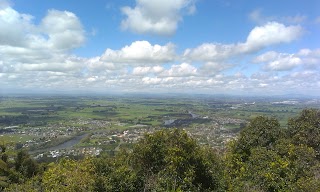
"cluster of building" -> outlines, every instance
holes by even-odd
[[[53,150],[46,152],[38,154],[35,157],[35,159],[48,158],[53,158],[73,156],[73,157],[82,156],[95,156],[99,155],[102,151],[102,149],[98,147],[85,147],[81,148],[73,148],[67,149]]]
[[[115,122],[111,123],[107,121],[97,120],[84,120],[80,119],[67,123],[74,126],[66,126],[62,123],[55,125],[51,125],[47,127],[33,127],[15,128],[14,131],[8,134],[15,134],[36,136],[32,139],[23,143],[23,147],[38,151],[35,158],[41,158],[45,157],[54,158],[62,156],[67,156],[98,155],[106,148],[116,151],[124,144],[132,144],[138,141],[147,133],[151,133],[163,127],[154,127],[143,125],[129,127],[125,130],[112,130],[108,129],[113,125],[120,126],[127,126],[119,122]],[[234,139],[238,133],[227,128],[224,126],[230,124],[238,126],[243,123],[247,123],[244,120],[227,117],[222,117],[206,116],[204,117],[195,117],[209,120],[209,122],[204,124],[193,124],[184,128],[193,138],[197,139],[200,144],[205,144],[217,148],[223,148],[229,140]],[[56,146],[50,146],[50,142],[58,141],[60,139],[62,143],[74,138],[79,133],[85,135],[76,141],[73,145],[66,148],[53,148]],[[81,142],[86,144],[75,147],[73,146]],[[87,139],[86,143],[82,140]],[[41,146],[46,146],[45,148],[41,148]]]

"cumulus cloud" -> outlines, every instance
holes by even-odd
[[[310,49],[301,49],[298,53],[297,55],[307,57],[311,57],[320,58],[320,49],[316,49],[312,50]]]
[[[133,8],[126,6],[127,7],[122,7],[121,11],[126,17],[121,23],[122,29],[132,31],[136,33],[144,34],[148,33],[160,35],[172,35],[176,31],[178,24],[182,19],[183,11],[187,10],[187,13],[191,14],[195,12],[195,0],[174,0],[176,1],[168,0],[136,0],[136,6]]]
[[[202,87],[204,81],[191,76],[192,77],[144,77],[142,80],[142,84],[153,88],[166,89],[171,88],[169,89],[174,89],[173,92],[176,91],[180,91],[182,90],[189,89],[189,90],[195,87],[195,86],[200,87]]]
[[[291,70],[296,67],[302,64],[302,60],[300,58],[296,57],[293,55],[281,55],[280,57],[275,60],[270,62],[266,65],[265,65],[264,69],[266,70],[277,71],[286,71]]]
[[[278,57],[279,53],[278,53],[274,51],[271,51],[264,53],[260,55],[255,58],[254,58],[253,62],[256,63],[261,63],[268,62],[274,60]]]
[[[161,73],[160,76],[174,77],[189,76],[193,76],[197,75],[197,68],[187,63],[183,63],[179,65],[172,65],[171,68]]]
[[[3,45],[15,47],[20,47],[33,49],[37,48],[40,49],[49,48],[53,50],[69,49],[75,48],[80,46],[84,43],[85,39],[85,34],[83,28],[79,19],[72,12],[53,10],[49,10],[47,14],[43,19],[40,25],[35,25],[33,21],[34,19],[32,15],[26,14],[22,14],[16,11],[10,7],[5,7],[0,10],[0,45]],[[50,37],[47,39],[46,37]]]
[[[244,47],[249,52],[256,51],[268,46],[281,43],[287,43],[291,42],[295,40],[301,36],[303,31],[302,27],[298,26],[286,26],[280,23],[274,22],[270,22],[263,26],[255,27],[249,34],[247,38],[247,40]]]
[[[240,50],[237,50],[237,45],[233,44],[229,44],[225,45],[223,44],[209,43],[205,43],[193,49],[187,49],[185,50],[183,55],[184,57],[192,60],[205,61],[215,61],[225,59],[236,54]]]
[[[114,63],[109,62],[105,62],[101,61],[100,57],[98,56],[96,57],[94,57],[89,59],[88,58],[86,62],[88,70],[97,72],[95,71],[111,70],[115,70],[116,68],[114,64]]]
[[[78,71],[82,66],[83,59],[75,56],[70,55],[65,51],[81,46],[85,40],[85,33],[80,21],[75,14],[65,11],[49,10],[46,16],[44,17],[39,25],[34,23],[34,18],[32,15],[20,13],[8,5],[6,6],[0,6],[0,49],[1,61],[3,64],[3,70],[10,72],[37,71]]]
[[[155,73],[156,74],[160,73],[164,71],[164,68],[161,66],[154,66],[152,67],[135,67],[132,72],[133,75],[141,76],[146,75],[151,73]]]
[[[85,37],[83,27],[79,19],[74,13],[66,11],[49,10],[47,15],[42,21],[41,28],[49,37],[48,41],[50,48],[61,50],[66,50],[78,47],[82,45],[85,41]]]
[[[53,58],[46,62],[38,63],[20,63],[16,65],[17,72],[18,71],[51,71],[55,72],[72,71],[77,71],[81,70],[84,66],[83,62],[85,61],[84,59],[79,57],[73,56],[68,56],[66,55],[65,57],[57,58]]]
[[[169,43],[163,46],[157,44],[153,45],[152,45],[147,41],[136,41],[131,44],[131,45],[123,47],[121,50],[117,50],[107,49],[103,55],[102,54],[101,60],[105,62],[123,63],[140,64],[146,64],[163,63],[167,62],[172,61],[175,59],[175,46],[171,43]]]
[[[92,76],[90,77],[89,77],[85,80],[88,82],[95,82],[100,78],[97,76]]]
[[[320,61],[320,49],[313,49],[315,50],[307,49],[301,49],[296,55],[301,58],[305,68],[310,69],[319,69],[320,67],[319,65]]]
[[[231,44],[205,43],[193,49],[186,49],[184,53],[184,57],[188,59],[202,61],[217,61],[230,58],[230,57],[241,54],[246,54],[256,52],[261,50],[269,46],[281,43],[288,43],[293,41],[297,39],[302,35],[303,31],[302,27],[298,26],[286,26],[282,24],[275,22],[270,22],[264,25],[256,27],[252,29],[247,38],[246,42],[243,43]]]
[[[1,6],[0,9],[0,45],[15,46],[17,46],[24,47],[28,45],[28,35],[33,32],[35,27],[32,23],[33,18],[31,15],[25,14],[21,14],[16,11],[10,7],[6,6]]]
[[[263,67],[264,70],[271,71],[287,71],[291,70],[300,66],[305,68],[308,69],[315,69],[319,68],[320,58],[320,49],[311,50],[309,49],[302,49],[296,53],[292,54],[284,53],[279,53],[274,51],[270,51],[262,54],[253,59],[254,64],[255,63],[261,63],[265,64]]]
[[[142,79],[142,83],[145,84],[149,85],[151,84],[156,85],[162,83],[163,79],[162,78],[154,77],[145,77]]]
[[[231,68],[233,65],[221,62],[206,62],[206,63],[202,65],[199,69],[199,73],[202,75],[206,76],[207,75],[214,75],[220,73],[220,72],[225,70]]]

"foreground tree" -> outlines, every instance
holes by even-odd
[[[132,152],[122,151],[114,158],[102,157],[95,161],[95,170],[97,177],[95,191],[186,191],[224,191],[224,180],[222,163],[220,159],[211,149],[199,146],[194,139],[190,138],[186,132],[182,130],[174,129],[172,130],[164,130],[158,131],[152,134],[148,134],[134,146]]]
[[[27,178],[27,179],[32,177],[36,175],[36,174],[40,172],[40,168],[37,162],[31,157],[30,156],[27,151],[21,150],[19,151],[18,151],[16,156],[14,166],[15,166],[15,170],[21,174],[22,174],[22,177]]]
[[[158,191],[224,191],[224,180],[222,163],[218,156],[210,149],[199,146],[194,139],[190,138],[186,132],[178,129],[174,129],[172,130],[162,130],[145,136],[134,148],[130,159],[132,167],[142,176],[144,183],[144,191],[149,191],[153,190]]]
[[[252,120],[251,121],[240,133],[239,137],[235,143],[233,145],[233,149],[232,147],[233,153],[235,153],[241,155],[242,161],[246,161],[251,154],[251,149],[257,147],[265,147],[270,149],[275,143],[278,140],[284,136],[284,132],[280,127],[280,125],[276,118],[270,118],[262,116],[258,116]]]
[[[94,176],[92,160],[90,159],[85,159],[80,161],[76,161],[68,159],[62,159],[59,163],[50,165],[47,171],[43,173],[42,180],[42,185],[45,191],[61,191],[80,192],[93,191],[94,187]]]
[[[295,144],[304,144],[308,146],[313,148],[316,152],[319,160],[320,158],[320,110],[312,109],[306,109],[301,112],[300,116],[290,119],[288,123],[288,134],[289,136]]]
[[[7,186],[8,186],[8,179],[6,175],[7,175],[8,170],[8,166],[7,166],[6,162],[4,162],[1,158],[0,161],[0,190]]]
[[[8,169],[9,169],[7,163],[7,158],[8,160],[6,153],[6,146],[3,144],[1,144],[0,147],[0,190],[7,186],[8,186],[8,177],[7,179]]]
[[[304,110],[299,117],[294,118],[289,121],[289,125],[287,130],[281,130],[277,119],[262,117],[258,117],[252,120],[248,126],[241,132],[238,139],[230,144],[228,152],[226,156],[226,171],[228,187],[228,191],[266,191],[270,192],[277,191],[320,191],[319,173],[319,162],[316,157],[319,143],[316,144],[317,139],[313,137],[309,139],[310,134],[318,134],[319,129],[319,113],[314,110]]]
[[[94,186],[94,191],[100,192],[109,191],[120,192],[124,191],[129,192],[142,191],[143,187],[142,186],[142,182],[141,178],[129,163],[129,158],[130,154],[126,151],[120,151],[115,157],[111,157],[105,156],[95,159],[94,160],[94,171],[96,176]]]

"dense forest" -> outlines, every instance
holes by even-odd
[[[133,146],[133,150],[122,150],[114,156],[103,155],[96,157],[89,157],[79,160],[65,158],[49,164],[38,163],[30,157],[25,150],[11,151],[7,149],[7,144],[3,143],[0,147],[0,190],[5,191],[99,191],[215,191],[248,191],[255,192],[266,191],[270,192],[277,191],[320,191],[320,110],[306,109],[298,116],[289,120],[286,128],[281,128],[278,120],[272,117],[259,116],[253,119],[241,131],[237,139],[230,142],[226,151],[217,151],[207,146],[200,145],[189,135],[181,129],[164,129],[147,135]]]

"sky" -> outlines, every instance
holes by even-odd
[[[287,94],[320,95],[320,0],[271,0],[267,1],[247,0],[92,0],[0,0],[0,93],[22,92],[27,93],[152,93],[165,93],[255,95],[278,95]]]

